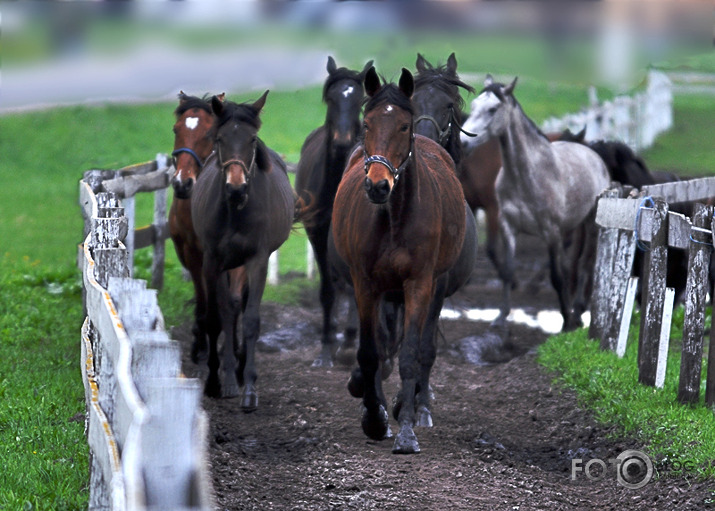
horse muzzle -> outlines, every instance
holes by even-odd
[[[245,183],[238,186],[235,186],[228,184],[225,185],[225,194],[227,202],[238,210],[241,210],[246,205],[248,198],[248,185]]]
[[[391,188],[389,181],[387,179],[383,179],[375,183],[367,176],[364,183],[364,187],[368,198],[373,204],[385,204],[390,196]]]
[[[182,180],[177,177],[173,177],[171,180],[171,184],[174,190],[174,194],[175,198],[182,199],[191,199],[191,192],[195,181],[192,177],[186,180]]]

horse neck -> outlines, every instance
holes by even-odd
[[[542,135],[523,111],[517,101],[510,107],[509,121],[504,133],[498,137],[502,156],[502,163],[505,173],[523,174],[533,167],[530,163],[543,152],[543,148],[549,149],[548,142]]]
[[[339,184],[342,178],[343,173],[354,144],[348,145],[335,143],[329,135],[331,130],[326,126],[327,130],[325,160],[325,169],[324,174],[325,184],[331,195],[334,199]]]

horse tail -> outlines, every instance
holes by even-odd
[[[315,220],[319,212],[314,196],[310,191],[305,191],[309,198],[298,196],[294,191],[295,203],[293,221],[293,230],[296,230],[296,223],[302,223],[304,227],[310,228],[316,224]]]

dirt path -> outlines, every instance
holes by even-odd
[[[250,414],[241,413],[236,399],[203,400],[211,422],[209,443],[215,492],[220,509],[283,509],[300,510],[363,509],[417,511],[432,510],[633,509],[642,510],[705,509],[712,495],[707,484],[667,476],[634,491],[617,484],[614,471],[595,482],[578,473],[576,480],[571,479],[572,457],[608,459],[641,446],[630,439],[611,439],[611,431],[597,424],[589,413],[579,408],[573,393],[553,385],[552,378],[535,361],[534,349],[548,337],[542,331],[520,326],[511,327],[509,358],[498,364],[477,366],[464,361],[462,339],[487,332],[488,324],[461,320],[443,320],[439,354],[433,372],[433,429],[416,429],[422,453],[410,457],[391,454],[392,441],[373,442],[363,435],[360,425],[360,403],[345,390],[350,368],[346,365],[327,370],[309,367],[318,350],[320,316],[317,304],[313,300],[305,307],[288,307],[264,303],[262,316],[263,332],[279,331],[292,349],[270,352],[265,346],[258,356],[260,409]],[[470,285],[450,302],[453,307],[494,307],[499,292],[494,272],[483,258]],[[545,286],[537,294],[522,285],[514,295],[514,305],[529,308],[556,307],[555,293]],[[543,253],[538,243],[528,239],[520,251],[518,277],[526,283],[541,263],[532,254]],[[396,373],[384,385],[388,401],[396,394],[400,382]],[[188,351],[189,333],[188,323],[172,332]],[[185,370],[188,376],[201,376],[206,371],[185,359]]]

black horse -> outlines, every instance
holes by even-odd
[[[449,153],[458,169],[463,156],[463,149],[460,137],[462,114],[464,107],[464,101],[460,93],[461,88],[471,93],[475,92],[474,88],[462,81],[457,74],[457,61],[454,53],[451,53],[445,65],[435,67],[426,60],[419,52],[416,61],[415,91],[412,98],[412,102],[415,113],[415,133],[425,136],[439,143]]]
[[[255,345],[260,329],[259,308],[265,286],[269,256],[288,238],[294,218],[295,200],[283,160],[257,137],[261,123],[259,115],[265,103],[267,91],[255,103],[238,104],[213,98],[211,104],[217,119],[215,144],[216,150],[209,159],[194,187],[191,199],[191,210],[194,227],[204,252],[202,272],[206,287],[207,301],[207,332],[209,339],[208,377],[204,391],[209,397],[237,396],[242,385],[241,408],[246,411],[254,410],[258,402],[256,390]],[[223,355],[223,394],[218,372],[220,364],[216,342],[222,330],[225,336]],[[236,367],[236,343],[242,339]]]
[[[334,309],[337,290],[345,290],[347,285],[331,268],[327,249],[334,199],[349,156],[361,133],[361,111],[364,94],[363,80],[367,71],[373,65],[370,60],[360,72],[337,66],[333,58],[329,56],[327,66],[328,76],[323,87],[323,100],[328,106],[324,125],[313,131],[304,142],[296,173],[295,188],[310,221],[303,222],[314,252],[320,276],[320,300],[323,310],[322,349],[313,366],[331,367],[338,347]],[[357,333],[357,320],[352,293],[348,293],[350,311],[343,347],[353,347]]]

